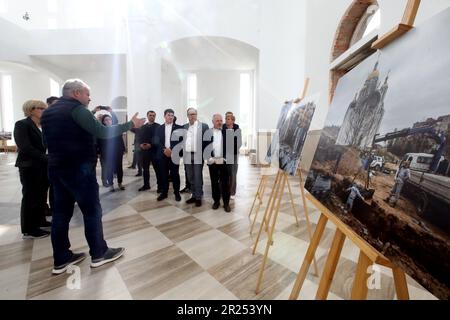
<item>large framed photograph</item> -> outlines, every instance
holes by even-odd
[[[277,126],[277,130],[267,155],[266,161],[272,164],[278,163],[280,169],[293,176],[296,175],[301,157],[304,144],[316,111],[319,95],[309,97],[298,103],[292,101],[287,103],[282,107]]]
[[[416,28],[382,51],[376,53],[352,70],[339,81],[331,108],[306,183],[307,190],[331,211],[352,228],[361,236],[439,298],[450,299],[450,146],[450,37],[450,9]]]

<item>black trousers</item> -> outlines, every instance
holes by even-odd
[[[144,187],[150,187],[150,165],[152,165],[156,176],[157,182],[157,186],[158,190],[161,190],[161,185],[159,173],[159,167],[154,159],[155,157],[154,153],[147,151],[142,151],[142,163],[143,173]]]
[[[173,185],[174,193],[179,195],[180,189],[180,184],[179,165],[172,162],[172,159],[162,155],[162,158],[157,161],[158,170],[160,175],[161,190],[160,190],[163,195],[167,195],[169,188],[169,177],[170,177]]]
[[[47,167],[39,167],[35,168],[19,168],[20,179],[22,186],[22,192],[23,196],[21,204],[21,227],[22,233],[32,233],[39,229],[46,221],[47,193],[49,186],[47,170]]]
[[[229,165],[223,164],[218,165],[214,164],[209,166],[210,178],[211,178],[212,196],[215,203],[220,203],[221,196],[222,197],[224,205],[228,205],[230,200],[230,186],[229,188],[230,170]]]

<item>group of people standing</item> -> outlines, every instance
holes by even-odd
[[[187,113],[188,123],[182,126],[175,123],[175,113],[173,109],[164,110],[164,123],[161,125],[155,122],[157,114],[153,111],[148,111],[147,116],[148,122],[136,132],[135,142],[138,148],[135,152],[142,168],[144,184],[138,191],[146,191],[151,189],[150,182],[150,166],[153,167],[157,181],[158,202],[168,198],[169,185],[171,181],[176,202],[181,200],[181,193],[192,193],[191,199],[187,200],[187,204],[194,204],[198,207],[202,206],[203,193],[203,170],[205,161],[209,166],[214,204],[212,209],[218,209],[222,197],[225,211],[230,212],[230,198],[235,196],[236,190],[236,177],[238,169],[239,150],[242,144],[241,132],[235,121],[234,115],[230,112],[225,115],[226,121],[224,125],[222,115],[216,113],[212,120],[212,128],[198,120],[198,111],[194,108],[188,108]],[[186,187],[181,191],[179,169],[181,157],[184,164]],[[230,145],[232,149],[227,152],[227,136],[232,139]],[[206,150],[209,146],[211,150]]]
[[[219,209],[221,197],[226,211],[230,212],[230,195],[235,193],[236,176],[241,138],[240,131],[232,113],[227,113],[225,125],[221,114],[213,115],[212,127],[197,121],[197,110],[193,108],[187,109],[188,123],[182,127],[175,123],[175,112],[171,109],[164,110],[164,124],[155,124],[156,112],[148,111],[147,120],[135,114],[129,122],[120,125],[108,107],[107,112],[96,117],[87,108],[91,100],[89,86],[79,78],[65,81],[61,97],[50,97],[46,103],[36,100],[27,101],[22,108],[26,118],[15,123],[14,136],[18,149],[16,165],[19,169],[23,196],[21,208],[21,222],[23,237],[35,239],[51,235],[44,228],[51,228],[54,265],[52,274],[62,274],[72,265],[80,263],[86,258],[86,253],[72,253],[69,237],[69,227],[76,202],[82,212],[86,238],[91,258],[90,267],[96,268],[116,260],[123,255],[125,248],[110,248],[104,239],[102,221],[102,211],[96,174],[96,169],[99,152],[103,170],[102,178],[104,185],[113,188],[113,175],[118,174],[119,189],[124,189],[122,182],[122,163],[124,151],[123,133],[133,130],[138,133],[137,138],[142,156],[144,184],[140,191],[150,190],[150,164],[155,169],[159,194],[157,201],[168,198],[169,182],[172,182],[176,201],[181,201],[179,167],[182,156],[185,167],[187,188],[192,192],[192,196],[187,202],[201,206],[203,194],[203,168],[206,161],[209,167],[214,202],[213,209]],[[52,222],[47,222],[46,217],[51,212]],[[50,200],[50,209],[47,205],[48,196]]]

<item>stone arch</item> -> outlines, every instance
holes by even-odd
[[[364,16],[368,8],[372,5],[378,5],[377,0],[354,0],[345,13],[340,22],[336,32],[332,47],[331,57],[331,61],[335,60],[350,48],[353,35],[360,21]],[[332,70],[330,73],[330,78],[329,95],[330,101],[332,100],[338,81],[346,72],[339,70]]]

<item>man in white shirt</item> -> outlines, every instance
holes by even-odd
[[[210,174],[212,191],[212,196],[214,201],[213,210],[217,210],[220,206],[220,199],[222,196],[225,212],[231,212],[231,208],[229,204],[230,198],[230,190],[229,186],[230,174],[229,176],[230,171],[226,162],[226,129],[223,128],[223,117],[219,114],[213,115],[212,144],[212,156],[208,161],[209,170]]]
[[[156,155],[156,162],[160,173],[161,189],[161,193],[156,200],[161,201],[168,198],[169,182],[169,177],[170,175],[173,185],[175,199],[177,202],[181,201],[180,190],[180,184],[179,165],[172,161],[172,151],[179,142],[171,140],[173,132],[181,128],[181,126],[176,125],[174,122],[174,111],[171,109],[167,109],[164,113],[165,123],[160,126],[155,130],[154,147],[157,148]]]
[[[203,135],[209,128],[207,125],[198,121],[198,111],[194,108],[189,108],[187,111],[188,123],[183,127],[186,131],[185,144],[183,152],[186,173],[186,177],[190,185],[190,188],[192,192],[192,196],[186,203],[191,204],[195,203],[198,208],[202,205],[203,191],[203,165],[204,167],[203,152],[206,145],[203,141]]]

